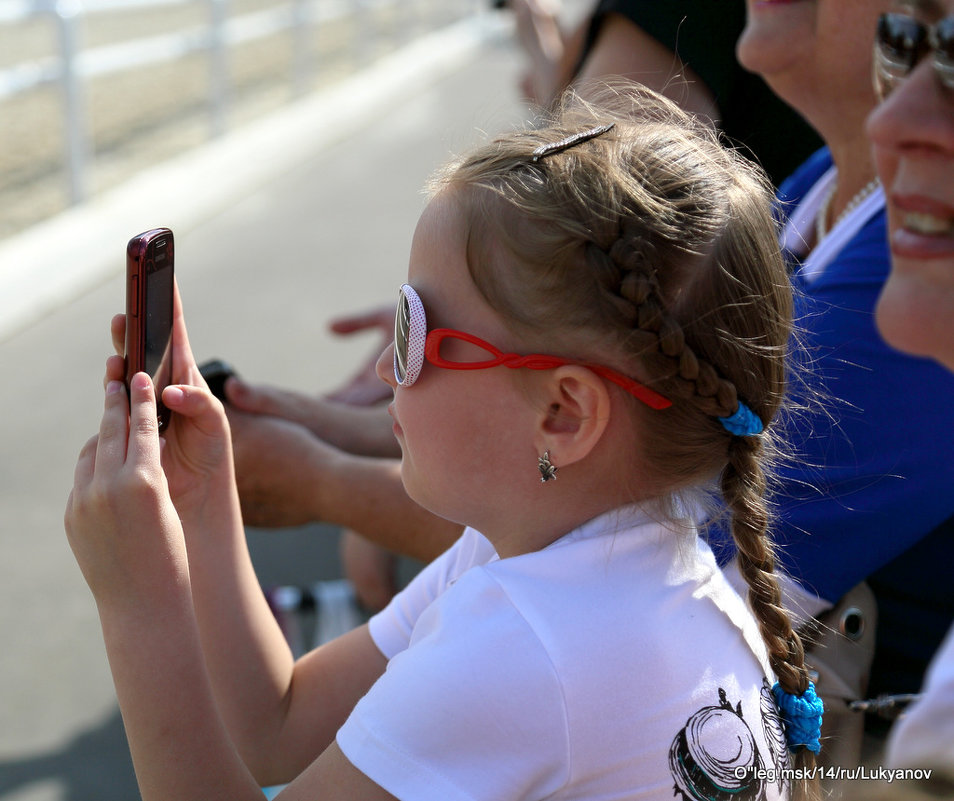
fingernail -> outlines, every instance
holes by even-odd
[[[174,386],[168,386],[163,392],[162,399],[166,405],[171,407],[180,405],[184,397],[184,393],[181,388]]]
[[[123,383],[116,380],[112,380],[107,383],[106,392],[107,396],[115,394],[121,392],[123,389]]]
[[[139,390],[145,390],[149,388],[152,381],[146,373],[137,373],[133,378],[131,382],[132,387]]]

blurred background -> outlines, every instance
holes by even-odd
[[[378,343],[375,335],[336,338],[326,330],[329,318],[389,301],[405,273],[411,234],[423,204],[422,185],[434,169],[460,149],[532,115],[516,88],[522,64],[508,12],[468,0],[0,0],[0,570],[0,798],[4,801],[106,801],[138,798],[92,599],[72,559],[61,524],[77,453],[99,424],[104,359],[110,351],[109,318],[123,307],[124,244],[134,233],[169,225],[177,238],[177,271],[196,357],[226,357],[246,378],[318,393],[332,388],[363,363]],[[320,525],[281,531],[248,530],[254,559],[263,585],[303,584],[340,577],[334,530]]]

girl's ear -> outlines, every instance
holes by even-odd
[[[592,371],[577,365],[568,365],[556,369],[547,375],[549,380],[545,383],[543,398],[547,405],[541,413],[534,443],[541,454],[548,450],[554,464],[566,466],[585,458],[597,444],[604,433],[609,422],[611,406],[609,391],[604,381]]]

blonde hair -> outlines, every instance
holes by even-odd
[[[785,397],[787,355],[792,333],[792,295],[771,212],[773,190],[753,164],[721,145],[714,131],[648,89],[629,85],[609,91],[591,104],[569,94],[545,125],[500,137],[445,169],[435,180],[433,189],[453,188],[470,222],[468,265],[477,288],[508,325],[523,336],[557,343],[564,353],[619,367],[670,399],[673,406],[659,412],[633,400],[641,481],[651,480],[651,493],[663,503],[718,481],[738,553],[738,563],[776,675],[784,690],[801,695],[808,683],[802,645],[782,605],[768,529],[770,516],[766,499],[766,462],[773,449],[773,425]],[[718,420],[736,413],[741,401],[757,415],[766,429],[757,436],[733,436]],[[533,151],[610,122],[614,128],[533,160]],[[807,767],[815,758],[802,747],[795,763]]]

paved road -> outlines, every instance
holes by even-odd
[[[330,387],[371,345],[370,340],[336,343],[324,333],[324,322],[334,314],[389,300],[405,268],[412,227],[423,203],[419,189],[433,167],[486,131],[504,129],[528,113],[515,99],[516,58],[509,44],[493,37],[420,74],[406,73],[401,88],[383,99],[367,92],[374,111],[362,119],[348,111],[335,135],[315,135],[295,116],[238,144],[255,150],[230,163],[228,142],[154,176],[136,190],[103,201],[83,216],[46,229],[15,252],[17,258],[39,266],[35,282],[59,282],[59,263],[75,259],[92,268],[63,285],[70,302],[55,307],[56,292],[33,304],[45,317],[0,341],[0,362],[5,380],[0,385],[0,510],[0,797],[6,801],[106,801],[136,797],[93,604],[72,559],[62,531],[62,513],[77,452],[97,424],[101,402],[100,376],[109,345],[107,322],[122,303],[122,248],[135,223],[127,221],[133,197],[185,173],[190,179],[172,199],[158,200],[140,227],[170,223],[177,231],[178,272],[196,356],[226,355],[250,378],[313,390]],[[302,581],[336,573],[327,535],[302,532],[254,535],[256,558],[264,581]],[[237,163],[249,174],[240,182]],[[212,189],[224,186],[216,204]]]

